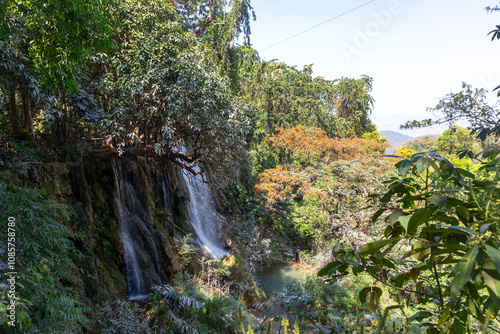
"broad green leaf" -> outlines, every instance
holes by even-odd
[[[407,272],[401,274],[396,277],[394,282],[395,286],[400,287],[402,287],[407,284],[410,278],[410,274]]]
[[[448,197],[446,196],[438,195],[434,195],[429,198],[429,202],[434,205],[437,206],[441,207],[445,205],[447,201]]]
[[[500,251],[497,249],[489,245],[485,245],[486,251],[490,257],[496,268],[499,273],[500,273]]]
[[[460,175],[461,174],[462,176],[470,178],[475,179],[475,175],[472,173],[464,169],[455,167],[455,171],[456,169]]]
[[[412,234],[416,232],[417,227],[426,222],[427,222],[432,213],[430,209],[426,208],[422,208],[424,209],[417,210],[413,215],[409,221],[407,231],[408,234]]]
[[[337,267],[343,263],[339,261],[334,261],[329,263],[319,271],[317,275],[320,277],[324,276],[329,274],[330,270],[331,270],[336,267]]]
[[[445,322],[450,317],[451,313],[449,307],[446,307],[443,311],[439,320],[440,325],[441,324]]]
[[[458,297],[459,293],[462,288],[470,279],[475,260],[478,253],[478,245],[475,245],[465,254],[464,261],[458,264],[456,268],[454,277],[451,286],[451,297],[454,298]]]
[[[430,247],[434,245],[430,244],[426,244],[422,241],[417,241],[412,245],[413,249],[409,252],[405,253],[402,258],[403,259],[413,255],[413,257],[419,261],[420,261],[428,255],[431,253]]]
[[[420,269],[418,268],[412,268],[410,271],[410,278],[414,281],[416,282],[420,273]]]
[[[418,171],[421,172],[425,171],[429,166],[431,161],[431,159],[426,157],[422,157],[417,160],[416,165]]]
[[[489,228],[492,224],[488,223],[489,224],[485,224],[481,225],[480,230],[479,228],[480,234],[484,234]]]
[[[389,268],[395,269],[395,267],[394,263],[390,260],[386,258],[383,257],[380,259],[383,265]]]
[[[366,301],[367,294],[371,291],[371,287],[366,287],[361,290],[359,294],[359,299],[362,304],[364,304]]]
[[[371,219],[373,223],[374,222],[382,215],[382,213],[386,211],[386,209],[379,209],[372,217]]]
[[[397,163],[396,165],[400,174],[400,175],[404,175],[408,173],[411,167],[411,161],[407,159],[406,159]]]
[[[470,215],[469,210],[463,206],[462,207],[461,205],[456,207],[456,212],[459,219],[466,225],[469,223]]]
[[[449,332],[455,334],[464,334],[465,332],[465,327],[463,323],[467,322],[466,321],[467,319],[464,321],[461,321],[462,319],[455,317],[453,318],[453,322]]]
[[[470,229],[466,227],[458,226],[447,226],[447,228],[459,231],[461,231],[465,232],[469,234],[474,234],[474,232]]]
[[[421,321],[428,317],[432,316],[432,313],[428,312],[420,311],[416,313],[408,319],[410,322],[416,320]]]
[[[500,275],[496,269],[495,264],[491,261],[488,260],[484,263],[482,273],[486,286],[489,288],[490,292],[494,294],[497,299],[500,298]]]
[[[396,241],[396,242],[401,239],[398,237],[392,237],[394,238],[380,240],[365,244],[361,246],[358,250],[358,254],[362,255],[365,254],[370,254],[374,253],[385,246],[390,244]]]
[[[393,226],[399,219],[401,215],[402,217],[403,211],[399,209],[394,211],[389,215],[388,220],[389,225]]]
[[[404,227],[405,231],[409,229],[408,228],[409,222],[412,216],[401,216],[399,219],[400,222],[403,227]]]
[[[370,296],[370,300],[368,304],[368,306],[371,310],[375,312],[377,309],[379,305],[380,298],[382,294],[382,290],[380,288],[376,287],[372,287],[371,290]]]

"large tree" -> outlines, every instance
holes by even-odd
[[[103,124],[103,130],[109,139],[108,143],[120,152],[133,154],[163,156],[171,158],[174,162],[195,173],[189,164],[195,162],[210,165],[214,168],[219,168],[231,161],[237,161],[243,146],[243,134],[246,128],[247,121],[237,100],[231,96],[227,80],[219,75],[219,71],[204,51],[197,43],[194,34],[183,30],[177,19],[175,10],[171,4],[160,1],[131,1],[124,1],[116,14],[121,22],[120,38],[122,47],[114,53],[101,55],[95,62],[93,85],[100,94],[109,117]],[[188,153],[182,150],[181,146],[189,147]]]
[[[46,100],[47,95],[57,96],[77,91],[77,76],[94,53],[110,45],[110,35],[113,23],[109,8],[115,5],[112,0],[98,1],[78,1],[51,0],[49,1],[0,1],[0,15],[2,19],[0,25],[0,73],[1,77],[0,90],[4,96],[8,96],[12,131],[15,136],[20,134],[16,95],[21,96],[25,125],[28,131],[34,136],[32,105],[39,105]]]

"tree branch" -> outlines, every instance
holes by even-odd
[[[214,0],[209,0],[210,4],[209,14],[206,18],[202,25],[197,29],[194,32],[195,36],[198,37],[200,36],[213,21],[215,14],[215,5]]]

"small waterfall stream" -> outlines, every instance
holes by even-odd
[[[200,176],[192,177],[187,171],[183,170],[182,173],[189,189],[190,201],[188,205],[188,210],[191,223],[199,240],[202,250],[210,257],[214,259],[220,259],[228,253],[224,249],[224,241],[222,236],[221,225],[225,220],[221,215],[217,213],[209,186],[203,182]],[[198,166],[192,167],[197,172],[201,172]]]
[[[144,300],[148,298],[151,279],[160,280],[160,270],[158,254],[156,248],[150,229],[145,222],[150,220],[149,214],[144,208],[134,187],[127,179],[123,171],[123,167],[121,161],[113,158],[112,163],[116,190],[115,203],[120,224],[120,236],[123,244],[126,270],[126,278],[128,290],[129,300]]]

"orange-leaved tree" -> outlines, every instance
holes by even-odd
[[[325,164],[337,160],[348,160],[379,156],[389,144],[366,139],[354,138],[339,139],[328,137],[325,131],[318,129],[309,129],[299,125],[290,129],[277,128],[277,133],[266,140],[270,146],[278,155],[281,164],[275,168],[266,170],[259,174],[255,190],[257,196],[269,203],[282,202],[293,199],[300,200],[312,194],[322,197],[326,195],[325,191],[313,186],[316,177],[311,172],[311,168],[306,167],[320,163]]]
[[[332,159],[337,160],[341,159],[348,160],[369,156],[377,156],[383,153],[388,144],[387,142],[380,142],[373,140],[357,138],[348,138],[340,139],[328,137],[325,131],[318,129],[309,129],[299,125],[290,129],[277,128],[277,133],[267,139],[271,147],[279,151],[281,158],[287,158],[288,161],[293,157],[297,158],[308,164],[319,159],[325,161]]]

